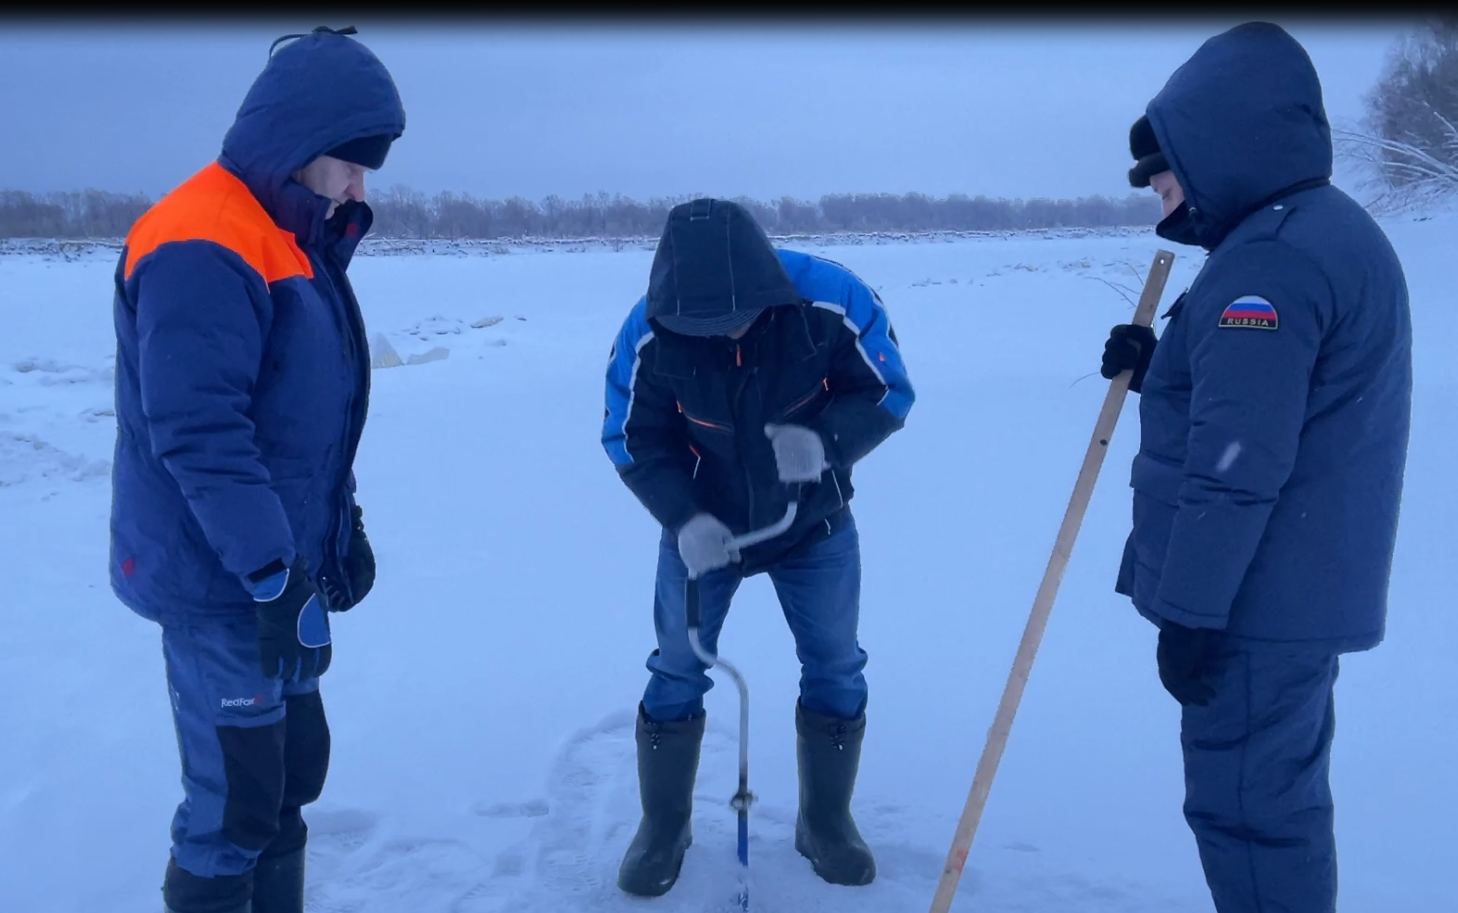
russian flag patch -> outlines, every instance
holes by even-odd
[[[1272,330],[1278,329],[1279,319],[1277,311],[1269,301],[1260,296],[1248,295],[1239,298],[1227,306],[1221,313],[1218,326],[1222,328],[1233,327],[1257,328]]]

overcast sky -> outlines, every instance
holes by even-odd
[[[1166,78],[1205,38],[1239,21],[1180,17],[1166,26],[1124,18],[1015,24],[994,20],[799,23],[767,21],[530,25],[488,20],[373,21],[365,18],[150,22],[140,26],[0,20],[0,188],[40,191],[94,188],[161,194],[212,159],[273,38],[319,25],[353,25],[394,74],[407,111],[407,130],[371,187],[405,184],[427,193],[449,190],[493,198],[619,193],[639,199],[694,193],[774,199],[784,195],[813,199],[830,192],[962,193],[1012,197],[1126,194],[1127,129]],[[1324,84],[1328,114],[1335,120],[1355,118],[1388,50],[1407,22],[1368,20],[1278,19],[1309,49]]]

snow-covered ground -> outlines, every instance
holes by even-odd
[[[653,902],[623,897],[613,880],[637,818],[631,722],[649,654],[656,528],[615,476],[599,444],[603,373],[613,332],[645,284],[651,253],[640,246],[547,249],[359,258],[353,271],[369,325],[406,359],[444,347],[446,359],[379,370],[357,477],[381,576],[367,604],[335,620],[335,663],[324,684],[335,755],[324,798],[312,808],[309,909],[321,913],[553,913],[722,910],[734,887],[735,690],[723,681],[708,695],[711,721],[697,789],[696,838],[675,891]],[[1108,326],[1125,319],[1159,242],[1147,232],[809,246],[851,266],[879,289],[892,313],[919,396],[908,426],[856,470],[864,555],[863,643],[870,655],[871,714],[855,810],[881,865],[878,882],[861,890],[824,885],[794,851],[794,649],[766,579],[742,588],[720,644],[751,684],[751,857],[754,909],[766,913],[908,913],[928,909],[959,812],[1106,388],[1095,372]],[[157,629],[115,602],[106,580],[113,345],[108,251],[0,255],[0,675],[9,696],[0,708],[0,908],[9,913],[155,913],[179,778]],[[962,882],[954,911],[1207,913],[1212,909],[1181,809],[1177,708],[1156,680],[1153,632],[1111,588],[1128,522],[1128,467],[1138,435],[1132,400],[1115,435]],[[1458,486],[1453,479],[1458,412],[1458,217],[1387,222],[1409,273],[1416,329],[1415,417],[1387,643],[1344,661],[1334,764],[1344,913],[1442,913],[1458,909],[1455,669]],[[1180,247],[1166,303],[1199,269],[1200,252]]]

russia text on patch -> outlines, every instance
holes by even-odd
[[[1278,328],[1279,318],[1276,310],[1270,302],[1260,296],[1248,295],[1237,299],[1226,307],[1220,315],[1218,327],[1241,327],[1274,330]]]

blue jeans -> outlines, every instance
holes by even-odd
[[[1334,687],[1338,674],[1338,657],[1334,654],[1224,648],[1209,678],[1216,695],[1206,707],[1184,707],[1181,732],[1186,784],[1185,815],[1195,839],[1217,913],[1336,913],[1337,871],[1333,800],[1328,778],[1335,723]]]
[[[320,796],[328,766],[330,737],[316,678],[290,682],[265,678],[259,666],[256,624],[205,622],[193,625],[164,625],[162,643],[181,764],[184,797],[175,812],[171,829],[172,855],[181,869],[200,877],[239,875],[252,869],[261,855],[281,855],[304,847],[306,830],[299,810]]]
[[[767,569],[796,645],[796,654],[801,664],[800,698],[806,709],[827,716],[853,720],[865,710],[868,688],[862,671],[868,658],[857,639],[861,572],[858,533],[849,509],[841,509],[816,531],[803,549]],[[654,721],[679,721],[703,714],[703,696],[714,684],[688,642],[685,603],[687,572],[677,550],[676,540],[665,531],[660,544],[654,613],[657,647],[646,663],[651,675],[642,700],[644,713]],[[716,653],[718,636],[743,576],[735,565],[704,574],[700,579],[700,641],[706,652]]]

